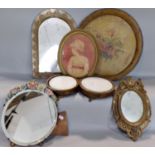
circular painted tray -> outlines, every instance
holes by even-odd
[[[59,49],[58,58],[58,60],[59,66],[63,74],[67,74],[73,77],[80,78],[87,76],[93,75],[94,74],[98,59],[98,49],[96,41],[94,37],[90,34],[86,32],[79,29],[72,31],[65,36],[61,42]]]
[[[84,19],[80,25],[80,29],[81,28],[89,32],[95,37],[99,47],[100,56],[99,57],[99,62],[96,68],[96,74],[100,76],[102,76],[109,79],[115,80],[119,79],[127,74],[134,68],[138,61],[141,55],[142,47],[143,44],[142,33],[136,21],[130,15],[123,11],[118,9],[102,9],[94,12]]]

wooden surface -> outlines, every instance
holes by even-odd
[[[68,131],[68,124],[67,115],[66,111],[62,111],[64,112],[60,112],[58,115],[58,119],[57,124],[55,128],[52,133],[53,136],[68,136],[69,132]],[[11,142],[10,141],[10,146],[13,147],[17,146],[15,143]],[[42,146],[44,143],[43,141],[42,143],[38,144],[38,145]]]
[[[69,132],[68,129],[68,125],[67,114],[64,110],[62,113],[61,111],[58,115],[58,119],[57,124],[55,128],[52,133],[52,135],[57,136],[68,136]]]

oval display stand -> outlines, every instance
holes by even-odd
[[[72,77],[68,76],[64,76],[63,75],[59,76],[55,76],[48,79],[47,85],[56,95],[60,96],[64,96],[69,95],[75,92],[77,87],[78,87],[78,83],[76,79]]]

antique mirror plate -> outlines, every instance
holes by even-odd
[[[70,31],[74,29],[76,26],[75,22],[71,16],[66,12],[62,10],[58,9],[48,9],[50,10],[46,10],[38,15],[34,21],[32,29],[32,56],[33,72],[33,76],[37,78],[41,78],[48,77],[55,73],[59,73],[60,71],[57,60],[58,49],[62,38]]]
[[[142,38],[142,33],[135,19],[125,12],[117,9],[102,9],[96,11],[92,13],[81,22],[80,28],[81,28],[89,32],[96,38],[99,48],[100,53],[99,62],[96,68],[96,74],[105,78],[115,80],[119,79],[127,74],[134,68],[138,61],[140,57],[142,50],[143,39]]]
[[[126,119],[130,122],[132,123],[136,122],[141,119],[142,116],[144,111],[143,106],[143,102],[139,95],[134,91],[128,91],[122,96],[121,105],[121,109],[122,113],[125,118]],[[132,98],[132,103],[131,101]]]
[[[113,113],[119,128],[126,132],[131,139],[133,140],[137,140],[139,136],[141,136],[142,133],[144,129],[148,124],[150,122],[151,112],[150,103],[142,82],[141,80],[135,80],[131,78],[129,78],[129,79],[121,81],[119,86],[115,92],[115,94],[113,100],[113,107],[112,105]]]
[[[82,79],[80,82],[80,86],[82,90],[82,92],[86,95],[91,98],[95,98],[106,97],[110,95],[112,95],[112,94],[114,90],[114,84],[110,81],[106,79],[98,77],[89,77]]]
[[[11,144],[22,146],[29,146],[36,145],[44,141],[52,132],[56,125],[57,119],[57,108],[55,102],[56,102],[56,98],[55,96],[50,89],[46,88],[46,84],[40,84],[34,81],[30,81],[32,82],[29,82],[25,85],[12,89],[8,95],[7,100],[6,98],[6,103],[3,110],[2,115],[1,123],[3,131],[7,138],[10,140]]]
[[[98,50],[96,42],[93,36],[90,34],[86,32],[79,29],[72,31],[65,36],[61,42],[59,49],[58,58],[58,62],[61,70],[63,74],[67,74],[74,77],[79,78],[81,78],[87,76],[93,75],[97,64],[98,56]]]
[[[78,84],[77,80],[74,78],[69,76],[65,76],[61,75],[62,76],[57,76],[49,78],[48,82],[47,83],[48,87],[54,92],[57,94],[61,95],[65,96],[63,95],[68,95],[74,92],[75,89],[77,88]]]

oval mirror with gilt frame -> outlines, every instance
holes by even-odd
[[[32,28],[32,59],[33,77],[38,78],[47,78],[54,74],[59,74],[60,70],[57,61],[57,56],[59,45],[61,41],[62,38],[69,32],[75,28],[76,28],[76,24],[74,20],[66,11],[59,9],[49,9],[40,13],[35,19]]]
[[[150,102],[146,92],[144,89],[144,86],[141,80],[135,80],[131,78],[126,79],[128,80],[122,80],[119,85],[115,93],[113,100],[112,111],[113,109],[113,114],[118,126],[122,131],[126,132],[131,139],[135,141],[140,137],[144,129],[148,124],[150,122],[151,112]]]

